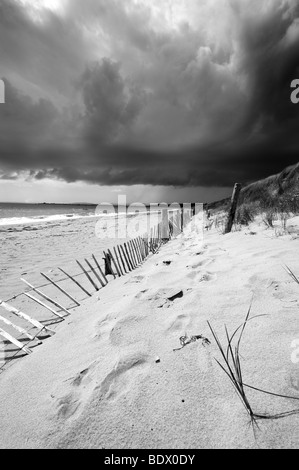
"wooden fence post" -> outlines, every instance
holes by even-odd
[[[229,212],[227,221],[225,229],[225,234],[227,234],[231,232],[235,216],[238,200],[242,185],[238,183],[236,183],[234,187],[234,188],[231,200],[231,206]]]

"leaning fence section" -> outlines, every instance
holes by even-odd
[[[183,219],[182,210],[167,215],[166,224],[162,214],[162,220],[150,229],[150,233],[143,236],[138,236],[103,252],[103,257],[99,258],[98,254],[91,254],[89,258],[75,260],[79,272],[75,274],[69,272],[65,269],[58,267],[61,277],[57,279],[40,271],[40,276],[46,281],[40,285],[35,285],[22,277],[21,279],[27,289],[8,300],[0,300],[0,326],[6,325],[10,332],[0,329],[0,337],[17,348],[17,351],[26,354],[32,354],[31,344],[40,345],[44,339],[52,335],[56,332],[27,313],[12,305],[12,301],[21,296],[49,312],[52,317],[58,321],[63,321],[70,315],[72,310],[80,306],[82,302],[100,290],[104,288],[112,281],[126,275],[142,265],[145,260],[151,255],[157,253],[161,246],[181,232],[190,221],[194,213],[190,213],[189,217]],[[63,297],[64,301],[55,299],[54,292]],[[21,337],[16,338],[11,334],[12,330],[18,332]],[[45,292],[46,287],[52,287],[51,295]],[[22,321],[22,327],[17,323],[18,319]],[[71,302],[70,306],[65,305],[66,301]]]

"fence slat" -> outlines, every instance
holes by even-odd
[[[128,243],[128,245],[130,252],[131,256],[134,266],[135,269],[138,265],[138,262],[137,262],[133,247],[132,241],[131,239]]]
[[[132,240],[129,240],[128,244],[131,256],[134,266],[135,269],[138,265],[138,262],[137,262],[133,246]]]
[[[64,294],[78,306],[80,306],[80,303],[75,299],[60,286],[48,276],[45,274],[41,272],[41,275],[53,285],[60,291]]]
[[[118,245],[117,248],[119,256],[120,259],[122,264],[124,273],[126,274],[128,272],[126,268],[125,262],[123,258],[123,254],[122,256],[120,248]]]
[[[142,263],[142,259],[140,254],[137,242],[137,239],[135,239],[134,238],[133,243],[135,247],[136,255],[138,260],[138,264],[141,264]]]
[[[141,242],[141,238],[139,237],[138,236],[137,243],[139,250],[142,262],[144,261],[144,255],[143,248]]]
[[[139,255],[140,261],[142,264],[143,260],[144,260],[142,251],[140,241],[140,237],[138,237],[135,241]]]
[[[33,340],[34,340],[34,336],[33,336],[29,333],[23,328],[17,325],[16,325],[9,320],[4,317],[0,315],[0,321],[1,321],[7,325],[10,326],[17,331],[22,334],[26,336],[28,339]]]
[[[117,275],[118,273],[118,277],[122,277],[121,276],[119,269],[115,260],[110,250],[111,249],[108,249],[108,253],[116,269]]]
[[[41,330],[45,329],[46,330],[52,333],[56,333],[53,330],[49,329],[49,328],[38,321],[32,318],[28,315],[16,308],[1,300],[0,301],[0,306],[7,311],[25,320],[30,323],[37,328]]]
[[[21,278],[22,282],[23,282],[32,289],[43,298],[54,305],[58,308],[70,315],[70,312],[64,307],[59,303],[55,301],[45,294],[38,289],[33,286],[32,284],[25,280],[26,279]]]
[[[124,248],[127,255],[128,260],[131,268],[131,271],[134,270],[134,267],[132,262],[130,258],[128,250],[127,245],[128,244],[124,243]]]
[[[98,274],[95,269],[87,259],[85,259],[85,261],[88,266],[94,274],[96,278],[97,278],[100,283],[102,287],[105,287],[105,284]]]
[[[96,255],[92,255],[93,258],[99,271],[100,271],[100,273],[104,279],[106,283],[107,284],[108,284],[108,280],[105,275],[102,269],[95,256]]]
[[[140,263],[140,261],[138,253],[135,242],[134,238],[133,240],[131,240],[132,245],[132,249],[136,260],[136,264],[139,265]]]
[[[124,247],[121,244],[120,246],[120,250],[122,251],[124,259],[125,259],[127,266],[127,268],[129,272],[133,270],[132,269],[128,260]]]
[[[133,248],[132,240],[129,240],[128,243],[129,251],[130,249],[131,259],[132,259],[134,268],[136,268],[138,264],[136,260],[135,254]]]
[[[24,345],[9,334],[0,328],[0,335],[16,346],[20,349],[24,351],[28,355],[32,353],[32,350],[29,348],[25,346],[22,346]]]
[[[30,299],[42,306],[51,312],[56,316],[62,319],[62,320],[66,320],[65,319],[61,314],[57,312],[53,309],[40,300],[30,294],[26,292],[24,292],[24,295],[28,297]]]
[[[113,247],[113,249],[115,257],[116,262],[117,262],[120,273],[123,277],[124,273],[125,272],[123,272],[121,264],[119,258],[116,247]]]
[[[61,268],[57,268],[71,280],[86,294],[90,297],[93,295],[89,293],[80,283],[65,271]]]
[[[115,280],[116,276],[112,268],[110,255],[104,251],[103,252],[104,256],[105,268],[105,274],[108,275],[113,275],[113,276]]]
[[[86,276],[87,278],[95,289],[97,291],[99,291],[99,287],[97,285],[94,281],[89,274],[78,260],[76,260],[76,262]]]
[[[146,250],[145,241],[143,237],[140,237],[140,245],[142,250],[143,256],[144,261],[147,256]]]

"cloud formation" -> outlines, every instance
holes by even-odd
[[[290,100],[292,79],[299,78],[299,7],[296,0],[205,0],[201,2],[182,0],[167,2],[143,0],[61,0],[59,10],[51,10],[26,0],[2,0],[0,7],[0,71],[6,86],[6,104],[0,106],[0,179],[15,179],[22,173],[30,179],[52,178],[71,182],[82,181],[107,185],[126,185],[141,184],[191,186],[230,186],[236,181],[249,182],[268,175],[298,161],[299,140],[297,127],[299,110]]]

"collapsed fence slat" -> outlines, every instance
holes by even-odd
[[[108,253],[110,257],[110,258],[112,261],[116,270],[118,277],[122,277],[121,276],[119,269],[115,260],[110,250],[111,249],[108,249]]]
[[[22,334],[26,336],[28,339],[33,340],[34,340],[34,336],[33,336],[29,333],[23,328],[17,325],[16,325],[9,320],[4,317],[0,315],[0,321],[1,321],[7,325],[10,326],[17,331]]]
[[[98,274],[95,269],[87,259],[85,259],[85,261],[88,266],[94,274],[96,278],[97,278],[100,283],[102,287],[105,287],[105,284]]]
[[[122,264],[124,273],[126,274],[128,272],[125,265],[125,262],[122,256],[121,251],[119,246],[117,246],[117,249],[119,256],[120,259]]]
[[[65,318],[61,314],[57,312],[53,309],[40,300],[30,294],[26,292],[23,294],[28,297],[30,299],[42,306],[48,310],[56,316],[63,320],[65,320]]]
[[[68,293],[60,286],[48,276],[45,274],[41,272],[41,275],[53,285],[60,291],[64,294],[78,306],[80,306],[80,303],[73,297]]]
[[[6,310],[7,311],[25,320],[30,323],[35,327],[41,330],[45,329],[51,333],[55,333],[53,330],[49,329],[49,328],[38,321],[32,318],[28,315],[14,307],[5,302],[1,300],[0,301],[0,306]]]
[[[76,260],[76,262],[86,276],[87,278],[95,289],[97,291],[99,291],[99,287],[97,285],[94,281],[89,274],[78,260]]]
[[[23,344],[6,332],[0,328],[0,335],[10,342],[11,343],[18,347],[19,349],[24,351],[28,355],[32,353],[32,350],[29,348],[25,346],[23,346]]]
[[[65,271],[61,268],[58,268],[61,272],[76,284],[84,293],[90,297],[92,296],[80,283]]]
[[[22,282],[23,282],[32,289],[43,298],[57,307],[69,315],[70,315],[70,312],[64,307],[59,303],[55,301],[45,294],[38,289],[33,286],[32,284],[25,280],[26,279],[21,278]]]
[[[118,265],[121,275],[123,276],[124,274],[121,264],[117,251],[116,247],[113,247],[113,249],[116,261]]]
[[[95,256],[96,255],[92,255],[93,259],[94,260],[97,267],[100,272],[100,273],[104,279],[104,280],[106,283],[107,284],[108,284],[108,280],[107,280],[106,276],[103,271]]]

